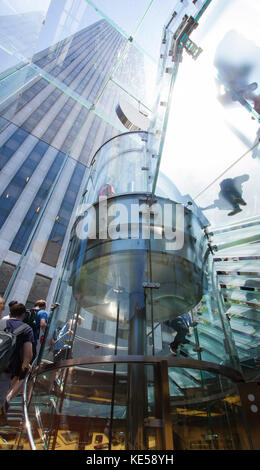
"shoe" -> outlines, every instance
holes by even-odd
[[[6,399],[5,402],[3,406],[5,414],[7,414],[9,407],[9,403]]]
[[[228,216],[232,216],[237,214],[238,213],[242,211],[242,209],[240,208],[238,208],[233,211],[227,214]]]
[[[175,356],[177,355],[177,350],[173,348],[171,344],[170,343],[169,348],[171,353]]]
[[[4,426],[8,424],[6,412],[5,408],[5,404],[1,407],[0,412],[0,426]]]
[[[182,343],[181,342],[182,345],[186,344],[190,344],[192,342],[187,339],[184,339]]]
[[[235,201],[235,203],[237,203],[244,206],[248,204],[241,198],[236,198]]]

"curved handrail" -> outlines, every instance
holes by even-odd
[[[80,337],[82,336],[75,335],[75,339],[79,340],[79,341],[83,342],[100,347],[102,347],[106,349],[115,349],[115,345],[113,344],[106,344],[91,340],[90,340],[86,338]],[[123,346],[117,346],[117,349],[120,350],[128,350],[128,348]]]
[[[36,445],[35,445],[31,429],[31,424],[29,418],[27,404],[27,387],[28,381],[32,374],[29,370],[25,378],[23,389],[23,410],[25,425],[26,432],[28,437],[29,443],[31,450],[37,450]]]
[[[243,382],[243,377],[241,373],[229,367],[205,361],[186,358],[171,358],[163,356],[131,356],[107,356],[89,357],[74,359],[70,359],[54,363],[36,366],[35,369],[28,373],[25,379],[23,390],[23,410],[24,414],[25,428],[28,438],[31,450],[37,450],[32,433],[27,406],[27,387],[29,378],[36,377],[47,372],[70,368],[76,366],[100,364],[152,364],[167,363],[168,367],[186,368],[193,369],[202,370],[222,375],[236,382]]]
[[[55,371],[60,369],[64,369],[76,366],[107,364],[140,364],[151,365],[163,362],[167,362],[168,367],[187,368],[191,369],[204,370],[225,376],[236,382],[243,382],[243,375],[238,371],[230,367],[206,361],[188,358],[183,358],[160,356],[142,356],[136,355],[116,356],[112,355],[110,356],[100,356],[80,358],[64,360],[59,362],[37,366],[32,373],[32,377],[40,375],[51,371]]]
[[[119,134],[109,139],[98,148],[91,160],[91,162],[89,166],[90,167],[94,164],[96,155],[100,152],[100,150],[110,142],[122,136],[128,135],[131,134],[149,134],[149,132],[141,130],[139,131],[135,130],[137,131],[130,131]]]

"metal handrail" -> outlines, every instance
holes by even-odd
[[[243,381],[243,377],[241,373],[235,369],[215,363],[188,358],[182,358],[163,356],[142,356],[136,355],[116,356],[112,355],[110,356],[101,356],[78,358],[65,360],[55,363],[41,365],[36,367],[32,374],[33,377],[52,371],[69,368],[76,366],[107,364],[140,364],[151,365],[160,363],[166,360],[168,367],[187,368],[201,370],[206,370],[209,372],[216,373],[227,377],[236,382],[240,382]]]
[[[109,139],[98,148],[95,153],[91,160],[90,167],[95,163],[95,159],[97,155],[101,150],[104,147],[110,142],[118,138],[120,138],[126,135],[135,134],[145,134],[147,135],[151,133],[143,130],[136,130],[134,131],[129,131],[118,134]]]
[[[24,414],[25,428],[28,438],[31,450],[37,450],[32,433],[27,406],[27,387],[29,379],[48,372],[57,370],[70,368],[76,366],[100,364],[137,364],[157,364],[167,362],[168,367],[187,368],[191,369],[204,370],[213,373],[220,374],[236,382],[243,382],[243,377],[241,373],[229,367],[205,361],[186,358],[170,358],[163,356],[131,356],[106,356],[90,357],[66,360],[55,363],[37,366],[32,372],[28,373],[25,379],[23,391],[23,410]]]
[[[90,340],[86,338],[80,337],[82,336],[75,335],[75,339],[76,339],[83,342],[100,347],[102,347],[108,349],[115,349],[115,345],[113,344],[106,344],[91,340]],[[128,350],[128,347],[121,346],[117,346],[117,349],[120,350]]]
[[[31,450],[37,450],[33,437],[31,428],[31,424],[29,418],[27,404],[27,387],[28,381],[31,376],[31,372],[29,370],[25,378],[23,388],[23,410],[24,416],[25,428],[29,442],[29,443]]]

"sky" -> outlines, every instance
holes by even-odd
[[[196,62],[185,53],[181,64],[174,91],[161,168],[174,182],[182,194],[189,194],[199,206],[206,207],[218,198],[220,180],[228,177],[232,178],[246,173],[250,175],[248,183],[243,186],[244,194],[248,203],[241,213],[232,218],[226,212],[218,209],[208,210],[204,212],[213,224],[220,225],[259,213],[259,175],[260,155],[256,152],[253,159],[251,153],[245,157],[199,197],[196,197],[243,154],[255,141],[259,125],[240,104],[233,102],[231,106],[225,108],[217,98],[218,90],[214,60],[216,51],[226,34],[232,31],[240,37],[242,42],[252,41],[252,50],[256,51],[260,44],[259,28],[260,6],[259,0],[213,0],[199,22],[199,26],[190,38],[204,50]],[[115,24],[126,37],[134,34],[149,5],[152,4],[134,38],[156,63],[159,56],[162,29],[178,1],[170,0],[94,0],[57,0],[53,2],[49,0],[1,0],[0,15],[18,14],[33,11],[40,12],[38,30],[38,41],[30,46],[34,53],[70,35],[101,18],[100,12]],[[253,52],[251,56],[234,46],[225,43],[225,49],[229,54],[229,62],[233,55],[242,65],[248,61],[253,64],[250,80],[258,83],[260,95],[260,54]],[[152,63],[147,57],[146,60],[150,67]],[[73,18],[67,18],[69,10]],[[148,82],[150,70],[148,66]],[[55,23],[58,19],[59,28]],[[95,11],[94,6],[100,11]]]

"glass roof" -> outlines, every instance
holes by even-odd
[[[247,3],[238,0],[227,2],[223,1],[213,2],[200,20],[200,25],[192,35],[192,40],[202,48],[203,52],[195,62],[185,54],[176,82],[162,161],[161,168],[174,182],[182,194],[188,194],[202,210],[213,226],[225,225],[253,217],[258,214],[260,151],[259,145],[250,151],[260,137],[258,116],[256,112],[257,101],[260,91],[260,40],[258,30],[260,7],[259,2],[253,0]],[[241,198],[241,205],[232,204],[232,191],[237,199]]]
[[[27,130],[26,123],[20,123],[18,110],[23,98],[23,91],[38,79],[48,82],[51,93],[55,88],[77,103],[83,119],[89,120],[90,114],[111,124],[111,131],[109,137],[126,131],[115,112],[107,112],[106,103],[111,95],[128,99],[129,103],[135,104],[149,115],[153,107],[156,93],[156,79],[163,27],[169,20],[174,11],[181,17],[186,14],[196,17],[205,3],[208,7],[199,20],[199,26],[192,34],[192,40],[204,50],[196,61],[184,51],[172,97],[172,102],[161,165],[161,169],[174,183],[182,195],[189,195],[196,203],[213,226],[220,226],[258,215],[260,149],[257,145],[259,135],[260,87],[259,22],[260,6],[258,0],[252,0],[246,4],[241,0],[219,1],[165,0],[66,0],[53,1],[49,0],[2,0],[0,10],[0,110],[3,118]],[[102,57],[90,57],[92,67],[100,67],[100,74],[103,79],[102,88],[98,94],[86,93],[81,81],[68,81],[65,75],[56,70],[66,62],[66,51],[85,47],[79,40],[77,33],[99,21],[117,30],[120,46],[116,59],[109,72],[102,69]],[[78,159],[76,148],[86,127],[84,122],[73,135],[73,141],[68,152],[71,157]],[[30,132],[48,143],[48,133],[42,135],[37,127]],[[132,58],[138,54],[143,64],[138,73]],[[4,106],[7,99],[13,99],[13,105],[6,114]],[[109,49],[108,43],[101,46],[105,56]],[[135,77],[140,72],[145,86],[140,86],[140,77]],[[58,149],[64,151],[63,145],[57,143]],[[102,42],[102,34],[96,40]],[[172,21],[172,33],[175,27]]]

